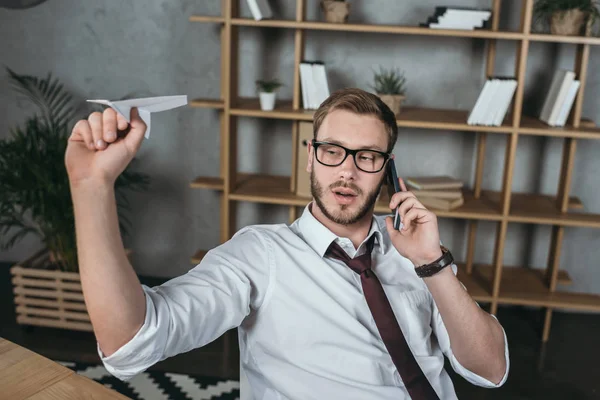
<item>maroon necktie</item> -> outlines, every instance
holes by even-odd
[[[379,280],[371,268],[371,254],[375,237],[373,234],[367,243],[367,250],[365,254],[352,259],[347,254],[335,241],[331,243],[326,253],[327,256],[343,261],[355,272],[360,275],[364,295],[382,339],[412,399],[419,400],[439,399],[415,359],[407,343]]]

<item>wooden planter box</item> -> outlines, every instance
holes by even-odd
[[[83,331],[93,331],[83,296],[79,273],[42,269],[51,263],[48,250],[42,250],[23,262],[15,265],[10,269],[12,278],[17,324],[51,327]]]

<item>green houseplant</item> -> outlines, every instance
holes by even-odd
[[[403,72],[397,68],[386,69],[380,66],[379,72],[374,72],[374,84],[370,86],[382,100],[396,115],[400,112],[402,102],[406,99],[405,92],[406,77],[405,77]]]
[[[277,79],[263,79],[259,80],[256,80],[257,92],[258,90],[260,105],[262,110],[269,111],[274,109],[276,97],[276,92],[283,84]]]
[[[44,267],[63,271],[78,272],[78,268],[73,211],[68,178],[64,163],[64,158],[70,131],[76,120],[77,111],[70,94],[64,90],[63,85],[49,74],[43,79],[32,76],[19,74],[6,67],[11,86],[22,96],[37,106],[37,113],[28,117],[22,125],[11,129],[11,136],[0,141],[0,249],[8,249],[30,233],[37,236],[48,250],[52,264]],[[129,166],[115,183],[115,188],[121,233],[126,237],[130,224],[127,215],[130,205],[125,194],[126,190],[143,190],[148,187],[149,178],[142,173],[133,172]]]
[[[536,23],[540,23],[545,26],[549,26],[551,34],[569,36],[587,34],[591,33],[591,28],[597,20],[600,15],[597,7],[598,2],[594,0],[537,0],[534,6],[533,12]]]

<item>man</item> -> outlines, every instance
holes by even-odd
[[[440,242],[436,216],[424,207],[407,188],[391,197],[390,210],[398,206],[404,228],[395,231],[390,217],[373,216],[374,205],[385,177],[385,167],[397,138],[396,118],[377,96],[358,89],[345,89],[332,94],[318,109],[314,118],[314,140],[308,145],[308,164],[314,201],[307,205],[302,216],[290,226],[284,224],[249,226],[237,232],[232,239],[209,252],[201,263],[185,274],[154,288],[142,286],[126,257],[119,233],[113,187],[115,180],[138,151],[146,128],[133,109],[129,134],[121,139],[116,139],[117,128],[125,129],[128,123],[109,108],[75,124],[65,159],[70,178],[75,214],[78,250],[83,290],[103,362],[110,373],[125,380],[161,360],[211,342],[230,329],[238,326],[242,368],[249,381],[254,399],[456,399],[452,383],[444,368],[444,353],[458,373],[475,385],[494,388],[504,384],[509,370],[508,349],[504,330],[495,318],[478,307],[456,277],[456,267]]]

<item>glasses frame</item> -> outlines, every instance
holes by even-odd
[[[341,165],[345,161],[349,154],[352,155],[353,160],[356,167],[361,171],[368,173],[377,173],[381,171],[385,166],[392,155],[391,153],[384,152],[376,150],[368,149],[360,149],[352,150],[340,145],[336,143],[327,142],[323,141],[318,141],[312,138],[311,143],[314,148],[315,156],[316,160],[321,164],[325,166],[331,167],[335,167]],[[368,151],[373,152],[379,154],[384,157],[384,161],[380,169],[373,171],[367,171],[359,167],[356,160],[356,154],[363,151]],[[320,161],[317,155],[317,148],[322,145],[331,145],[336,146],[343,149],[345,152],[344,156],[341,161],[337,164],[333,165],[326,164]]]

